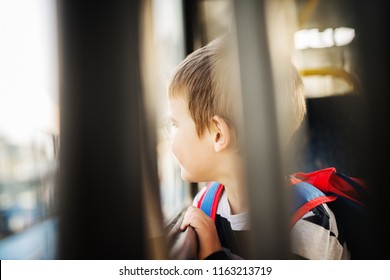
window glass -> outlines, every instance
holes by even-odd
[[[47,248],[55,238],[54,226],[56,215],[55,176],[57,168],[57,155],[59,130],[58,119],[58,91],[55,1],[45,0],[0,0],[0,163],[0,259],[31,259],[52,258],[53,248]]]

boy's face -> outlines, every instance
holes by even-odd
[[[212,180],[213,176],[213,156],[215,153],[211,135],[207,129],[203,133],[201,138],[198,136],[194,122],[190,114],[187,101],[183,98],[179,98],[169,99],[169,105],[171,121],[173,126],[173,131],[171,137],[171,147],[174,154],[180,165],[182,178],[186,181],[191,182],[203,182]]]

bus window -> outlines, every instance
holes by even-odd
[[[58,91],[55,1],[40,0],[34,1],[15,1],[1,0],[0,5],[0,158],[0,259],[52,259],[56,257],[57,247],[57,204],[56,186],[58,138],[59,134],[58,107]]]
[[[182,2],[177,0],[168,2],[159,0],[155,0],[151,2],[150,10],[151,14],[150,20],[151,24],[152,38],[148,44],[144,44],[149,59],[153,60],[152,66],[147,75],[144,83],[147,88],[146,89],[150,88],[150,96],[147,102],[154,104],[155,115],[157,126],[157,137],[158,169],[160,181],[161,204],[164,220],[167,225],[180,212],[191,203],[189,184],[181,180],[179,167],[170,149],[169,137],[170,133],[170,127],[167,103],[167,82],[174,68],[185,56],[184,28],[183,19],[183,11]],[[149,47],[153,48],[148,52]]]

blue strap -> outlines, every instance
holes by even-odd
[[[308,183],[304,182],[301,182],[291,186],[293,201],[293,205],[292,213],[294,213],[302,206],[312,200],[318,197],[322,196],[326,196],[323,192],[314,186]]]
[[[201,203],[200,208],[202,210],[209,216],[211,217],[211,213],[212,207],[216,193],[218,190],[220,183],[218,182],[213,182],[212,184],[208,186],[205,192],[205,194]]]

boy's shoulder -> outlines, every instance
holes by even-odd
[[[291,174],[289,178],[291,195],[294,202],[292,204],[290,225],[294,228],[297,236],[298,243],[309,244],[308,240],[323,240],[322,236],[333,236],[337,237],[334,241],[330,240],[321,241],[322,244],[331,244],[335,245],[335,250],[329,247],[332,257],[347,258],[345,246],[345,240],[354,259],[364,258],[367,250],[361,246],[361,240],[368,240],[368,230],[366,229],[368,216],[368,210],[367,203],[369,199],[368,187],[365,181],[359,178],[353,177],[337,172],[334,167],[331,167],[308,173],[299,172]],[[214,219],[219,200],[224,188],[217,182],[213,182],[201,190],[196,197],[196,205],[212,218]],[[327,251],[325,247],[324,251],[325,255]],[[329,234],[325,233],[329,230]]]
[[[345,238],[339,229],[336,216],[326,202],[317,206],[309,211],[295,223],[291,229],[291,245],[292,253],[295,255],[305,259],[350,259],[350,255]],[[313,248],[317,248],[314,251]]]
[[[349,250],[353,259],[365,259],[369,251],[364,244],[369,242],[369,229],[368,225],[369,213],[368,207],[370,199],[369,187],[365,180],[355,177],[348,176],[342,173],[336,172],[335,167],[331,167],[307,173],[299,172],[292,174],[290,178],[294,204],[293,213],[291,223],[293,225],[298,221],[306,221],[311,223],[305,223],[307,228],[313,227],[315,219],[305,217],[307,212],[321,211],[322,207],[328,207],[327,212],[332,214],[333,220],[336,221],[334,228],[338,229],[333,232],[343,246],[344,239],[348,245]],[[328,230],[332,224],[322,220],[321,224],[325,230]]]

